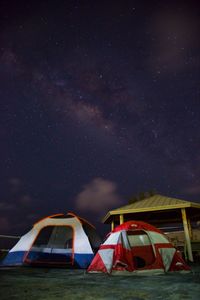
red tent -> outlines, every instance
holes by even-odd
[[[97,253],[91,263],[88,269],[88,272],[98,272],[123,274],[128,273],[155,273],[175,271],[190,271],[190,267],[185,263],[180,254],[169,241],[165,235],[157,228],[149,224],[139,221],[129,221],[115,228],[108,236],[104,243],[100,247]]]

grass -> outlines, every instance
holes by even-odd
[[[37,300],[45,300],[60,299],[75,300],[92,299],[96,300],[105,299],[116,300],[121,299],[134,300],[165,299],[169,300],[188,299],[199,300],[200,290],[200,266],[194,266],[192,274],[171,274],[156,276],[111,276],[103,274],[87,274],[82,270],[51,269],[37,268],[22,268],[0,269],[0,299],[3,300]]]

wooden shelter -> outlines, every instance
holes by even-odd
[[[200,203],[197,203],[168,197],[157,194],[148,198],[135,202],[113,210],[109,211],[103,219],[103,223],[111,223],[111,229],[113,229],[116,225],[124,223],[125,221],[134,220],[141,220],[149,223],[160,228],[169,226],[172,224],[182,223],[184,231],[186,248],[189,261],[193,261],[192,244],[191,245],[192,235],[192,228],[191,223],[196,222],[200,220]]]

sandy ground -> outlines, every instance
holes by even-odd
[[[189,274],[171,274],[155,276],[112,276],[101,274],[87,274],[82,270],[51,269],[37,268],[22,268],[0,269],[0,300],[10,299],[31,300],[74,299],[96,299],[108,299],[112,300],[123,299],[137,300],[146,299],[151,299],[184,300],[189,299],[200,300],[200,265],[192,267],[193,271]]]

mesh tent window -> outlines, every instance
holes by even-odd
[[[73,237],[74,235],[72,226],[65,226],[67,225],[62,226],[47,226],[41,229],[33,244],[31,248],[25,257],[24,260],[25,263],[36,264],[41,264],[45,263],[54,264],[73,264]]]
[[[73,244],[73,231],[72,227],[68,226],[47,226],[42,229],[38,235],[33,245],[33,247],[45,247],[50,248],[67,249],[72,248]]]

